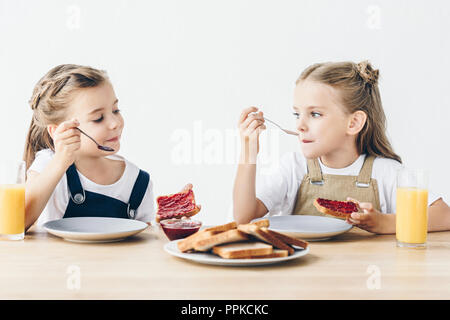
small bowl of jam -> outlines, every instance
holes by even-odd
[[[173,218],[175,219],[169,219],[160,221],[160,224],[164,232],[169,239],[170,240],[175,240],[185,238],[196,232],[201,228],[202,222],[197,220],[185,219],[179,219]]]

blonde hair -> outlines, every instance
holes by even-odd
[[[331,62],[314,64],[305,69],[300,76],[296,83],[308,79],[329,85],[339,90],[342,103],[348,113],[353,113],[359,110],[363,111],[367,116],[367,120],[363,128],[359,133],[356,140],[356,144],[358,153],[394,159],[401,163],[401,158],[394,151],[386,135],[386,117],[384,112],[378,87],[379,70],[375,70],[367,60],[359,63],[347,62]]]
[[[89,67],[71,64],[65,64],[54,67],[43,77],[38,82],[35,86],[29,104],[33,112],[33,114],[26,140],[25,149],[23,158],[28,169],[35,158],[35,154],[40,150],[49,148],[54,150],[54,146],[53,141],[47,130],[48,124],[59,124],[65,120],[66,111],[75,91],[84,88],[96,87],[108,80],[106,72]]]

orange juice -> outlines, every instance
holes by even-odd
[[[409,187],[397,187],[396,208],[396,236],[397,240],[403,243],[416,244],[426,244],[428,217],[428,191],[424,189]]]
[[[15,235],[24,233],[25,221],[25,184],[4,184],[0,186],[0,235]]]

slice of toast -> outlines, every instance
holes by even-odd
[[[249,259],[257,259],[272,258],[287,257],[289,254],[287,250],[275,249],[272,250],[274,251],[270,254],[265,255],[251,256],[247,258]]]
[[[286,250],[288,251],[289,255],[293,254],[294,253],[294,249],[290,246],[278,238],[274,236],[263,230],[262,229],[262,228],[250,223],[251,224],[242,224],[238,226],[238,230],[250,235],[251,235],[261,240],[270,244],[279,249]]]
[[[319,212],[338,218],[342,219],[346,219],[351,216],[352,213],[358,211],[357,204],[352,201],[339,201],[317,198],[313,203],[313,204]],[[337,207],[340,206],[347,208],[342,208],[338,211],[331,208],[327,208],[319,202],[324,202],[325,206],[328,203]]]
[[[221,225],[206,228],[203,230],[207,231],[222,232],[237,228],[237,223],[235,221]],[[254,224],[260,227],[269,227],[269,220],[267,219],[263,219],[250,223],[253,224]]]
[[[195,241],[193,246],[196,251],[207,251],[216,246],[221,244],[228,243],[244,241],[249,239],[248,235],[236,229],[232,229],[230,230],[218,233],[206,238]]]
[[[200,207],[196,205],[194,193],[192,189],[188,189],[181,192],[162,196],[158,196],[156,199],[157,204],[156,221],[158,223],[162,220],[176,218],[186,217],[190,217],[196,214],[200,211]]]
[[[232,221],[234,222],[232,222],[225,224],[212,227],[207,228],[203,229],[206,231],[221,232],[222,232],[237,228],[237,226],[236,222]]]
[[[268,219],[261,219],[263,220],[259,220],[252,222],[250,223],[256,225],[259,227],[269,227],[270,224]]]
[[[175,213],[170,214],[172,215],[168,215],[164,216],[157,213],[155,219],[157,223],[158,223],[163,220],[177,218],[186,217],[188,218],[193,216],[197,214],[200,210],[200,208],[196,206],[193,210],[181,214]]]
[[[254,242],[246,242],[225,244],[213,247],[213,253],[214,253],[225,259],[233,259],[250,258],[258,256],[266,256],[273,253],[273,247],[270,245],[265,243],[252,241]]]
[[[213,231],[201,230],[185,238],[177,243],[178,248],[181,252],[185,252],[190,251],[194,249],[194,243],[202,239],[206,239],[209,238],[215,234],[216,232]]]
[[[301,240],[296,238],[291,237],[281,233],[274,231],[268,229],[263,227],[262,230],[268,232],[269,234],[278,238],[285,243],[290,245],[293,246],[302,247],[300,248],[306,249],[309,243],[306,241]]]

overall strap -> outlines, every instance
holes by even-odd
[[[322,185],[323,183],[323,179],[321,169],[317,158],[313,159],[307,159],[307,166],[308,174],[310,179],[310,183],[315,184]]]
[[[141,169],[132,190],[128,205],[128,209],[127,211],[129,218],[134,219],[137,208],[139,207],[142,201],[147,189],[149,183],[150,177],[148,173],[142,170]]]
[[[372,155],[366,155],[364,162],[357,179],[356,186],[359,187],[369,187],[370,181],[371,181],[373,164],[375,157]]]
[[[68,169],[66,172],[67,179],[70,197],[75,204],[82,204],[85,200],[86,198],[85,193],[78,175],[75,164],[72,164]]]

